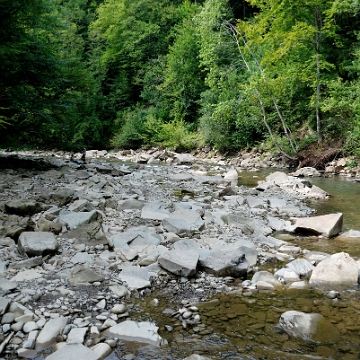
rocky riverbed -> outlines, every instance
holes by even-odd
[[[274,293],[288,289],[302,290],[310,287],[321,288],[329,299],[339,300],[339,288],[356,289],[360,264],[346,253],[330,254],[308,251],[278,238],[277,233],[295,234],[300,233],[333,238],[341,232],[342,213],[318,217],[303,201],[309,198],[325,198],[330,195],[315,186],[301,172],[291,176],[275,171],[254,189],[236,186],[242,165],[256,166],[246,156],[238,164],[220,163],[214,166],[198,162],[191,154],[174,154],[158,150],[147,153],[135,154],[128,152],[115,155],[95,151],[87,152],[86,163],[63,154],[42,159],[4,154],[1,159],[0,194],[0,272],[1,356],[6,359],[25,358],[68,359],[136,359],[135,355],[121,350],[121,343],[126,340],[160,347],[167,343],[152,319],[140,319],[135,299],[147,298],[155,291],[158,297],[171,295],[173,307],[164,311],[170,322],[161,331],[173,332],[173,318],[183,330],[205,335],[207,330],[202,320],[199,309],[216,295],[227,294],[246,298],[255,294]],[[320,329],[326,327],[335,338],[340,331],[319,313],[288,311],[280,314],[278,327],[289,336],[308,341],[322,341]],[[263,164],[275,167],[280,161],[269,158]],[[156,313],[159,299],[152,298],[151,305]],[[277,271],[268,271],[269,264],[279,264]],[[315,169],[306,169],[306,175],[317,176]],[[359,237],[358,231],[341,236]],[[194,354],[190,359],[205,359]]]

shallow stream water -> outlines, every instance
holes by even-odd
[[[139,311],[133,318],[140,321],[152,319],[159,327],[159,334],[168,340],[169,344],[158,348],[136,344],[126,343],[109,357],[109,359],[125,359],[121,354],[132,353],[134,359],[182,359],[192,354],[199,354],[215,359],[359,359],[360,349],[360,290],[354,286],[354,288],[334,289],[340,292],[336,301],[327,297],[327,292],[318,289],[300,290],[283,290],[270,293],[261,293],[245,296],[238,294],[219,294],[210,301],[198,304],[203,325],[193,328],[183,328],[181,321],[162,313],[167,308],[177,308],[182,305],[170,295],[154,293],[137,303]],[[344,177],[311,179],[312,183],[331,193],[331,199],[310,202],[309,205],[317,210],[318,215],[336,212],[344,212],[344,230],[352,229],[360,231],[360,183],[349,182]],[[319,342],[305,341],[291,337],[279,331],[278,324],[281,314],[288,310],[297,310],[309,313],[313,312],[321,314],[335,326],[337,332],[336,341],[327,342],[330,329],[323,329],[323,339]],[[316,250],[332,253],[343,251],[347,252],[356,259],[360,259],[360,240],[344,241],[335,239],[303,238],[297,237],[289,240],[299,245],[303,249]],[[256,173],[240,173],[239,185],[254,187],[273,170],[268,170]],[[159,306],[155,308],[149,302],[154,298],[159,298]],[[269,270],[273,271],[284,264],[273,264]],[[172,326],[173,331],[169,332],[165,330],[165,325]],[[235,291],[239,287],[239,283],[230,284]]]

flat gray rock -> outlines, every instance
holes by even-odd
[[[76,265],[74,269],[73,269],[68,277],[70,284],[74,286],[79,285],[85,283],[101,282],[104,280],[102,276],[98,274],[94,271],[88,268],[78,265]]]
[[[113,337],[129,341],[147,343],[155,346],[159,346],[167,343],[165,339],[162,339],[158,333],[157,334],[158,328],[154,323],[150,322],[138,322],[127,320],[107,329],[106,334]]]
[[[1,292],[6,292],[10,290],[13,290],[17,288],[17,282],[15,281],[10,281],[7,279],[3,277],[0,277],[0,288]]]
[[[89,212],[71,212],[65,211],[60,213],[59,218],[62,221],[67,224],[67,227],[71,230],[73,230],[84,224],[88,224],[95,221],[100,221],[102,220],[102,216],[98,211],[94,210],[93,210]]]
[[[232,249],[234,248],[226,249],[222,250],[216,250],[211,252],[205,260],[200,260],[200,264],[203,269],[208,273],[214,274],[216,276],[224,276],[241,277],[245,275],[249,266],[249,262],[247,261],[244,253],[239,249]]]
[[[18,242],[18,247],[20,254],[24,255],[25,254],[32,256],[38,256],[53,253],[58,249],[59,245],[53,233],[49,232],[24,232],[20,234]]]
[[[119,275],[119,279],[127,283],[128,287],[131,289],[141,289],[146,288],[151,286],[150,277],[150,275],[145,269],[138,266],[131,266],[130,264],[126,264],[122,270]]]
[[[161,267],[178,276],[182,276],[187,277],[193,276],[196,272],[197,265],[199,258],[199,254],[195,252],[191,251],[186,251],[175,249],[163,253],[158,257],[158,262]]]
[[[149,230],[146,226],[141,226],[139,227],[135,227],[128,230],[124,232],[118,233],[110,237],[110,242],[114,248],[122,248],[126,245],[137,246],[156,246],[160,244],[161,238],[159,235],[154,232]]]
[[[60,318],[51,319],[45,324],[43,328],[40,332],[36,340],[35,350],[40,351],[56,343],[56,339],[59,334],[60,334],[61,330],[65,327],[68,322],[68,318],[66,317],[58,317]],[[64,359],[67,357],[63,358]]]
[[[124,210],[131,209],[135,210],[137,209],[141,209],[144,207],[145,203],[146,202],[134,199],[125,199],[127,200],[120,201],[118,206],[118,210]]]
[[[195,231],[199,231],[203,228],[205,223],[198,212],[184,209],[180,209],[173,212],[167,218],[163,219],[163,226],[167,231],[175,233],[180,236],[191,236]]]
[[[6,298],[2,297],[0,297],[0,315],[2,315],[7,312],[7,308],[8,309],[10,304],[10,300]]]
[[[14,200],[11,201],[5,204],[5,208],[6,212],[10,214],[14,214],[22,216],[30,216],[34,214],[38,213],[42,211],[42,204],[39,203],[34,201]]]
[[[81,344],[67,344],[62,347],[58,350],[52,354],[46,357],[46,360],[99,360],[99,356],[93,351],[85,346]]]
[[[168,202],[163,201],[159,200],[160,201],[154,201],[147,204],[142,208],[141,218],[146,219],[158,220],[162,220],[170,215],[170,206]]]

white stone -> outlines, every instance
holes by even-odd
[[[37,338],[35,349],[38,351],[42,350],[54,344],[56,341],[57,336],[59,335],[61,331],[66,325],[68,321],[68,318],[64,317],[57,317],[59,318],[49,320],[41,331]]]
[[[358,282],[359,267],[355,260],[346,253],[342,252],[340,253],[334,254],[328,258],[322,261],[315,267],[309,280],[310,284],[324,283],[347,284],[357,284]]]
[[[83,328],[72,328],[69,333],[67,339],[67,343],[71,344],[72,343],[78,343],[80,344],[84,342],[85,334],[86,336],[87,328],[85,327]]]
[[[28,333],[34,330],[35,330],[39,329],[39,327],[37,323],[33,321],[28,321],[30,322],[26,322],[23,327],[23,332]]]
[[[52,354],[45,358],[47,360],[98,360],[99,358],[97,354],[90,349],[85,346],[81,344],[66,344],[68,345],[63,346],[58,350]]]
[[[162,345],[167,343],[166,340],[162,339],[158,333],[157,334],[158,328],[154,323],[148,322],[138,322],[127,320],[108,329],[106,332],[109,336],[112,336],[124,340],[130,341],[143,342],[158,346]]]
[[[112,349],[109,344],[104,343],[100,343],[91,348],[93,352],[97,355],[99,360],[105,359],[108,356],[112,353]]]

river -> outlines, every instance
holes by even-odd
[[[359,359],[360,347],[360,291],[356,287],[349,289],[336,289],[339,293],[337,299],[333,300],[326,296],[326,292],[318,289],[298,290],[285,290],[248,296],[236,294],[220,294],[207,302],[198,304],[202,321],[202,327],[184,329],[180,321],[162,313],[165,309],[176,306],[172,294],[154,293],[135,304],[139,309],[136,320],[145,320],[152,319],[159,327],[159,334],[168,340],[169,344],[160,348],[128,343],[123,343],[122,347],[112,354],[109,359],[125,359],[122,354],[131,353],[128,358],[137,359],[182,359],[193,354],[199,354],[214,359],[339,359],[353,360]],[[352,229],[360,230],[360,184],[348,181],[340,176],[333,178],[315,178],[310,181],[330,193],[330,199],[319,201],[312,201],[309,205],[317,210],[318,215],[342,211],[344,215],[344,230]],[[335,325],[339,333],[337,341],[326,342],[326,328],[324,332],[324,341],[320,343],[299,340],[280,332],[277,325],[281,314],[288,310],[297,310],[309,313],[313,312],[321,314]],[[360,259],[360,240],[342,241],[334,239],[304,238],[295,237],[290,241],[304,248],[332,253],[346,251],[356,259]],[[257,172],[244,172],[240,174],[239,185],[253,187],[273,170]],[[159,306],[155,309],[150,303],[153,298],[159,298]],[[272,272],[283,265],[278,263],[270,266],[268,270]],[[166,324],[174,329],[170,333],[165,329]],[[235,290],[240,284],[235,282],[231,284]]]

